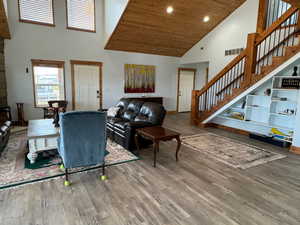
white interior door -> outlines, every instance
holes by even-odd
[[[75,110],[82,111],[94,110],[98,110],[100,107],[100,99],[99,99],[101,95],[99,86],[100,72],[100,68],[99,66],[87,65],[74,65],[74,78]]]
[[[181,112],[187,112],[191,111],[192,92],[194,87],[194,78],[195,72],[193,71],[184,70],[180,70],[179,77],[179,92],[178,111]]]

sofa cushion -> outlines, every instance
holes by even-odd
[[[134,121],[150,122],[151,123],[155,125],[161,125],[166,113],[166,112],[163,106],[159,104],[155,103],[147,102],[148,103],[144,103],[138,115],[136,116]]]
[[[126,119],[127,120],[132,121],[134,120],[136,116],[139,112],[141,108],[144,103],[145,102],[139,101],[133,100],[135,101],[131,101],[128,106],[126,110],[125,109],[123,116],[122,114],[122,118]]]
[[[122,118],[129,121],[133,121],[135,119],[136,115],[137,114],[131,111],[125,111]]]
[[[118,112],[118,116],[122,116],[124,112],[127,108],[129,104],[130,100],[125,98],[123,98],[117,103],[116,107],[120,108]]]

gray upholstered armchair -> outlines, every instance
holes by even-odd
[[[88,111],[86,112],[68,112],[60,115],[60,136],[58,140],[58,150],[63,162],[62,168],[66,169],[65,170],[66,179],[64,184],[66,186],[70,185],[68,177],[68,169],[72,168],[89,166],[101,164],[102,166],[102,174],[101,178],[102,180],[106,179],[105,172],[105,163],[104,159],[106,154],[106,114],[101,112],[96,112]]]

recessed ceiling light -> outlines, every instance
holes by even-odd
[[[203,19],[204,22],[208,22],[210,19],[210,17],[209,16],[205,16]]]
[[[173,13],[174,10],[172,6],[168,6],[166,10],[167,13],[169,14]]]

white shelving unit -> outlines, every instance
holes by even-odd
[[[292,139],[295,126],[295,119],[297,112],[297,101],[299,93],[298,89],[281,88],[282,80],[284,78],[291,78],[300,79],[300,77],[284,76],[274,76],[272,79],[238,102],[218,116],[216,120],[221,119],[224,125],[229,125],[229,126],[255,133],[270,136],[271,129],[275,128],[286,135],[284,141],[288,142],[292,142]],[[244,116],[241,119],[233,118],[233,113],[239,113]],[[270,89],[270,95],[265,95],[266,89]],[[276,139],[283,141],[282,139],[274,137]]]

